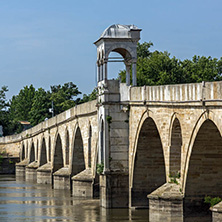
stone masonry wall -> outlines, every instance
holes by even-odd
[[[222,129],[222,95],[220,92],[222,82],[214,82],[212,83],[204,83],[168,86],[142,87],[131,87],[129,94],[130,99],[129,103],[130,107],[129,122],[129,153],[130,191],[133,187],[134,179],[136,167],[135,162],[140,134],[144,122],[150,117],[154,120],[158,131],[163,149],[166,172],[166,181],[170,180],[169,176],[170,170],[170,151],[178,156],[173,158],[171,155],[172,160],[176,158],[181,158],[180,166],[176,167],[181,169],[181,176],[178,180],[181,192],[185,193],[185,189],[187,184],[187,175],[190,165],[190,159],[193,155],[194,145],[199,129],[206,120],[212,120],[221,135]],[[181,150],[174,152],[171,148],[171,143],[173,126],[175,119],[178,119],[181,130]],[[213,158],[212,163],[208,162],[209,169],[213,167]],[[219,176],[219,168],[216,167],[216,172]],[[213,185],[217,184],[214,178]],[[215,141],[210,144],[214,146]],[[215,152],[220,156],[219,151]],[[179,145],[180,141],[175,144]],[[201,141],[204,145],[204,140]],[[206,137],[210,135],[209,133]]]
[[[46,146],[47,154],[47,162],[53,162],[54,155],[57,137],[59,133],[63,149],[63,160],[65,166],[66,160],[66,155],[69,155],[70,160],[69,163],[73,162],[72,161],[72,152],[74,144],[75,130],[78,124],[80,129],[83,141],[84,157],[85,161],[88,167],[88,149],[89,127],[91,126],[92,131],[91,146],[91,166],[93,172],[95,172],[97,152],[98,132],[97,113],[96,100],[76,106],[54,117],[39,124],[34,127],[19,134],[0,138],[0,151],[6,151],[10,155],[17,157],[22,157],[22,151],[24,146],[25,154],[25,158],[30,158],[31,146],[34,145],[34,156],[35,160],[39,161],[40,159],[42,143],[44,137]],[[67,129],[69,133],[69,142],[70,148],[68,154],[66,154],[66,142],[67,138],[66,133]]]

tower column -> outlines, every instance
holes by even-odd
[[[99,67],[100,71],[99,70],[100,76],[100,81],[104,80],[103,79],[103,63],[100,61]]]
[[[103,66],[103,79],[107,80],[107,59],[104,59]]]
[[[137,81],[136,72],[136,62],[134,61],[132,65],[132,85],[135,86],[137,85]]]
[[[126,85],[129,86],[130,84],[130,65],[128,64],[126,64]]]
[[[100,80],[100,66],[98,61],[97,63],[97,82],[101,81]]]
[[[109,165],[110,149],[110,141],[109,128],[107,120],[106,119],[108,115],[109,117],[109,111],[108,107],[104,107],[105,109],[104,108],[105,113],[104,126],[104,149],[105,147],[104,152],[104,172],[109,172],[110,170]]]

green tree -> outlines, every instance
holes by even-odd
[[[97,94],[98,92],[97,87],[96,89],[95,87],[91,93],[87,95],[88,94],[83,94],[83,98],[81,100],[79,97],[76,101],[77,104],[79,104],[94,100],[97,98]]]
[[[33,101],[35,94],[35,89],[32,84],[31,86],[26,86],[22,89],[20,91],[18,95],[12,97],[11,101],[10,102],[10,110],[9,108],[10,113],[10,117],[15,121],[20,121],[24,120],[29,121],[30,117],[30,112],[32,107]]]
[[[150,56],[153,53],[150,51],[150,47],[154,45],[153,44],[152,42],[146,43],[148,42],[145,42],[141,44],[139,42],[137,45],[137,58],[138,56],[137,65],[137,69],[138,71],[139,70],[138,66],[140,65],[140,68],[142,72],[146,70],[146,61]],[[126,82],[126,72],[125,70],[121,70],[119,74],[119,78],[120,78],[122,82]],[[131,82],[132,80],[132,69],[130,70],[131,76]],[[139,73],[137,72],[137,78]],[[142,79],[141,81],[143,81]]]
[[[137,57],[142,58],[146,58],[148,57],[153,53],[149,51],[151,50],[149,50],[152,45],[153,47],[153,43],[152,42],[146,43],[148,42],[145,42],[141,44],[139,42],[137,45]]]
[[[7,134],[8,118],[8,103],[6,99],[6,92],[8,91],[8,87],[6,86],[2,86],[0,90],[0,125],[4,126],[3,127],[4,135]]]
[[[35,89],[32,84],[31,86],[26,86],[22,89],[20,91],[18,95],[13,96],[9,103],[8,118],[8,122],[7,133],[10,134],[17,133],[21,132],[23,128],[19,121],[30,121],[30,111],[32,106],[33,100],[35,93]]]
[[[82,93],[79,91],[77,86],[71,82],[68,83],[65,83],[62,87],[61,85],[57,85],[51,86],[51,96],[50,98],[52,102],[53,100],[55,114],[58,114],[74,106],[75,106],[76,103],[75,102],[74,97]]]
[[[222,80],[222,58],[219,60],[215,58],[201,56],[194,56],[192,60],[187,59],[183,61],[179,60],[173,56],[172,59],[168,52],[163,52],[157,51],[151,52],[150,47],[154,45],[150,42],[148,43],[144,42],[143,44],[138,43],[137,52],[138,57],[137,62],[137,86],[150,85],[158,85],[173,84],[197,82],[206,81],[215,81]],[[119,74],[124,83],[125,80],[125,71],[121,71]]]
[[[6,98],[6,92],[8,91],[8,87],[6,86],[2,86],[0,90],[0,111],[1,111],[5,110],[8,106],[8,104]]]
[[[202,56],[203,57],[198,56],[194,55],[196,56],[193,56],[192,60],[185,60],[181,62],[181,65],[183,70],[184,76],[186,73],[188,81],[186,82],[192,82],[211,81],[218,81],[222,80],[222,58],[219,60],[215,58]]]
[[[174,56],[171,60],[170,55],[170,54],[166,52],[162,52],[154,51],[149,57],[145,58],[138,58],[138,66],[137,70],[138,84],[139,86],[146,85],[160,85],[176,83],[185,82],[183,81],[181,73],[182,73],[182,69],[180,67],[179,62]]]
[[[45,120],[46,118],[50,118],[51,116],[51,114],[49,112],[49,108],[51,108],[51,102],[50,97],[51,95],[49,91],[46,91],[42,88],[38,88],[40,89],[36,90],[33,100],[32,106],[30,112],[29,111],[30,121],[31,125],[36,125],[41,122]]]
[[[74,96],[75,97],[81,93],[76,85],[71,82],[61,85],[57,85],[51,86],[51,91],[45,91],[42,87],[37,90],[32,86],[34,85],[26,86],[20,90],[19,94],[12,97],[9,103],[9,108],[7,108],[8,103],[6,101],[5,92],[7,92],[7,87],[3,87],[0,91],[0,124],[2,124],[6,133],[5,135],[22,132],[23,128],[19,122],[24,120],[30,122],[32,126],[36,125],[46,119],[51,117],[51,113],[48,112],[51,107],[52,100],[54,103],[54,110],[56,115],[74,106],[80,99],[74,100]],[[85,100],[92,100],[93,93],[89,96],[84,96]]]

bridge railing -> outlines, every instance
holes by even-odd
[[[206,82],[186,84],[171,85],[155,86],[132,87],[130,90],[130,101],[135,101],[168,102],[181,102],[204,101],[208,101],[221,100],[222,102],[222,81],[217,81],[219,82]]]
[[[44,121],[33,127],[20,133],[21,134],[16,134],[0,138],[0,144],[3,143],[11,143],[16,142],[28,137],[33,136],[46,130],[50,128],[54,127],[67,121],[82,116],[95,114],[97,112],[97,108],[96,106],[97,102],[98,101],[95,100],[88,102],[79,105],[67,110],[56,116]]]

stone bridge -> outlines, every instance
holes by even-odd
[[[169,214],[175,212],[178,217],[175,221],[183,221],[183,212],[202,208],[204,196],[222,196],[222,82],[206,82],[191,84],[136,87],[135,46],[139,39],[138,33],[142,31],[134,27],[111,26],[111,28],[105,31],[96,43],[98,51],[98,95],[97,100],[76,106],[20,134],[6,137],[0,139],[0,145],[7,152],[20,156],[21,162],[16,165],[16,175],[40,183],[52,184],[55,189],[71,189],[74,196],[94,197],[100,195],[101,206],[108,208],[123,207],[140,208],[149,207],[150,212],[166,210]],[[108,54],[112,51],[119,52],[125,60],[126,68],[132,65],[133,82],[130,86],[129,71],[126,83],[121,83],[117,80],[107,80],[107,70]],[[124,35],[124,31],[129,30],[133,32],[132,36],[128,38],[112,35]],[[217,215],[216,208],[213,208],[214,214]],[[151,221],[156,221],[151,215]],[[131,42],[127,46],[129,38]],[[106,45],[109,49],[106,53]]]

